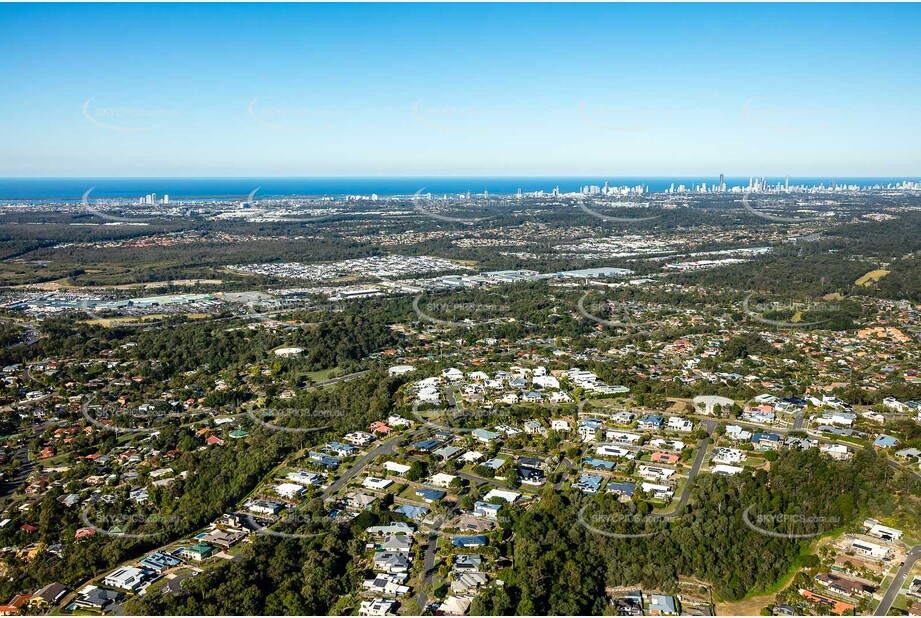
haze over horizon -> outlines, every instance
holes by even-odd
[[[0,177],[495,177],[691,177],[696,176],[915,177],[921,169],[917,115],[921,86],[911,77],[921,55],[916,39],[918,5],[169,5],[5,5],[0,8],[0,55],[17,60],[0,68],[5,95],[0,102]]]

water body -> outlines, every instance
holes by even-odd
[[[242,199],[258,187],[257,197],[303,196],[390,195],[411,195],[420,190],[435,195],[456,195],[462,193],[482,194],[487,190],[490,195],[513,194],[520,189],[526,192],[542,190],[548,193],[558,186],[561,192],[573,192],[586,185],[645,186],[649,191],[660,192],[681,184],[688,188],[705,182],[709,187],[719,182],[718,177],[394,177],[258,178],[0,178],[0,200],[79,200],[88,189],[93,188],[91,198],[139,198],[148,194],[169,195],[171,200],[196,199]],[[867,186],[895,184],[912,178],[854,178],[790,177],[790,184],[812,186],[833,184]],[[725,178],[726,186],[748,186],[749,177]],[[768,177],[769,184],[783,183],[787,179]]]

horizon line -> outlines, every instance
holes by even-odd
[[[0,181],[29,180],[71,180],[94,179],[98,180],[119,179],[213,179],[217,180],[254,179],[316,180],[337,179],[466,179],[473,178],[496,179],[557,179],[618,178],[653,179],[720,177],[720,173],[713,174],[705,173],[695,174],[691,173],[658,175],[635,174],[610,175],[587,173],[578,175],[559,174],[481,175],[476,174],[454,175],[423,175],[419,174],[393,175],[328,175],[306,176],[271,175],[235,175],[221,176],[199,175],[162,175],[118,176],[102,175],[46,176],[0,176]],[[831,174],[730,174],[722,173],[725,179],[736,178],[823,178],[836,179],[840,178],[881,179],[906,178],[921,178],[921,174],[856,175],[852,174],[835,175]]]

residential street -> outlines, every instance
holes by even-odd
[[[707,429],[708,437],[701,440],[695,459],[689,472],[687,481],[685,485],[681,496],[672,511],[658,515],[662,519],[671,519],[680,516],[681,512],[686,505],[689,499],[693,481],[699,472],[706,458],[709,437],[715,429],[717,424],[716,420],[704,420],[703,423]]]
[[[893,580],[874,613],[875,616],[883,616],[887,615],[893,604],[906,582],[907,575],[917,560],[921,559],[921,545],[916,545],[908,552],[902,565],[897,572]]]
[[[398,435],[381,442],[375,447],[362,456],[344,473],[335,481],[329,485],[325,491],[321,494],[322,499],[325,500],[333,495],[356,475],[369,463],[375,459],[379,455],[393,453],[398,443],[404,438],[410,439],[420,431],[418,429],[402,435]]]

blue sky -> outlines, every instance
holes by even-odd
[[[0,13],[0,176],[242,176],[431,175],[761,175],[912,176],[920,175],[921,47],[917,35],[921,8],[917,5],[666,5],[553,5],[549,4],[455,5],[130,4],[3,5]]]

